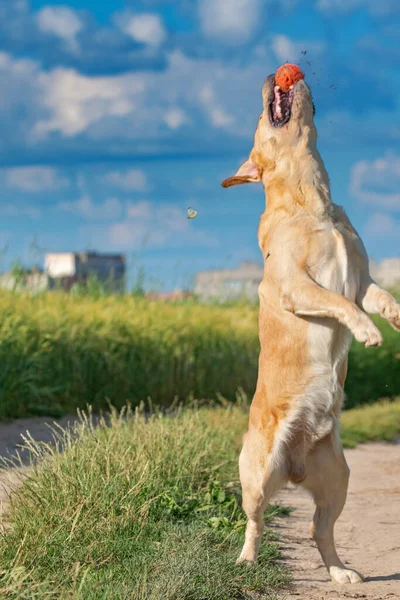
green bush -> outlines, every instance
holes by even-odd
[[[374,321],[381,330],[384,337],[384,344],[379,348],[366,349],[363,345],[353,341],[349,357],[349,365],[346,383],[346,409],[366,404],[371,404],[383,397],[392,398],[400,394],[400,333],[391,328],[387,322],[378,317],[374,317]]]

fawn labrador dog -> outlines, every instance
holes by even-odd
[[[379,314],[400,331],[400,306],[390,294],[379,287],[370,276],[367,256],[363,243],[341,207],[332,203],[328,176],[316,146],[317,134],[314,122],[314,107],[310,90],[302,78],[286,94],[275,83],[275,75],[269,75],[262,89],[263,111],[259,119],[250,156],[234,175],[223,182],[223,187],[262,181],[267,200],[258,228],[258,240],[264,259],[264,275],[260,287],[259,333],[261,348],[257,386],[250,410],[248,430],[244,437],[239,463],[244,510],[248,518],[244,546],[237,562],[255,562],[264,527],[263,516],[271,496],[289,481],[304,486],[312,495],[316,506],[311,532],[332,580],[339,583],[357,583],[363,580],[358,572],[343,565],[335,549],[333,529],[346,501],[349,473],[339,435],[339,419],[343,400],[349,347],[353,336],[368,348],[379,346],[383,340],[381,333],[366,313]]]

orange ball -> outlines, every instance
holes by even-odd
[[[278,68],[276,72],[275,79],[276,84],[280,87],[283,92],[288,92],[291,86],[296,84],[300,79],[304,79],[304,75],[300,68],[296,65],[287,63]]]

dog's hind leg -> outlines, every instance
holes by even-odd
[[[272,457],[258,432],[253,431],[246,434],[245,440],[239,461],[240,476],[242,488],[243,508],[248,518],[245,536],[245,543],[237,562],[254,563],[257,559],[260,544],[264,528],[264,513],[272,495],[276,493],[285,482],[286,478],[279,468],[273,464]]]
[[[340,560],[335,549],[334,536],[334,525],[342,511],[346,500],[349,476],[349,470],[343,452],[338,432],[335,429],[331,434],[319,442],[309,453],[306,460],[306,469],[307,477],[301,484],[312,493],[316,505],[316,509],[311,527],[311,535],[316,542],[320,553],[332,580],[338,583],[359,583],[363,581],[362,576],[354,570],[346,568]]]

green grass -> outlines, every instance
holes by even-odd
[[[341,423],[341,436],[344,447],[354,447],[360,443],[371,441],[392,441],[400,436],[400,397],[395,402],[383,401],[370,406],[365,406],[347,411],[342,414]]]
[[[241,507],[237,462],[243,433],[247,426],[248,408],[243,401],[224,407],[189,408],[164,416],[158,413],[147,419],[140,411],[119,416],[115,413],[95,429],[90,418],[84,416],[70,434],[55,429],[56,447],[26,441],[35,463],[33,470],[22,486],[13,495],[8,527],[0,539],[0,598],[36,598],[98,600],[106,599],[173,600],[220,600],[252,598],[274,599],[277,591],[290,580],[281,563],[276,534],[266,529],[259,563],[252,569],[234,565],[243,541],[245,521]],[[375,405],[347,411],[342,417],[342,441],[347,448],[370,440],[391,440],[400,434],[400,398],[393,402],[384,401]],[[288,513],[288,508],[270,505],[266,520]]]
[[[40,295],[33,297],[2,292],[0,299],[0,419],[39,414],[57,416],[91,404],[95,411],[107,407],[109,402],[120,409],[128,401],[136,405],[150,397],[157,406],[176,397],[183,402],[190,396],[198,398],[215,398],[219,393],[233,401],[239,387],[251,395],[254,389],[257,372],[258,341],[257,334],[257,312],[250,306],[226,308],[194,304],[170,305],[127,297],[107,297],[95,301],[86,297],[69,297],[60,293]]]
[[[276,591],[289,581],[287,573],[277,560],[279,553],[274,534],[266,531],[259,564],[251,569],[235,563],[243,541],[245,523],[238,492],[237,458],[247,415],[239,406],[229,408],[186,410],[170,417],[155,415],[149,421],[139,414],[123,419],[114,414],[109,428],[103,425],[95,430],[87,419],[76,428],[75,436],[61,435],[62,453],[47,446],[32,446],[33,455],[40,458],[40,464],[12,497],[11,528],[3,536],[0,547],[0,598],[71,598],[88,600],[115,599],[228,600],[254,598],[257,591],[266,599],[274,599]],[[279,507],[270,507],[269,518],[287,512]]]
[[[32,415],[59,416],[90,404],[95,411],[106,408],[110,402],[119,409],[130,401],[134,406],[150,397],[157,406],[175,397],[181,402],[191,398],[217,398],[220,394],[232,401],[240,387],[250,398],[253,394],[257,376],[259,347],[257,328],[258,308],[250,305],[206,306],[193,302],[168,304],[130,297],[71,297],[58,292],[30,296],[0,291],[0,418],[4,419]],[[374,402],[383,397],[400,396],[400,334],[391,329],[387,323],[377,319],[385,338],[385,344],[379,349],[366,349],[354,341],[350,354],[349,373],[346,388],[348,398],[347,407]]]

